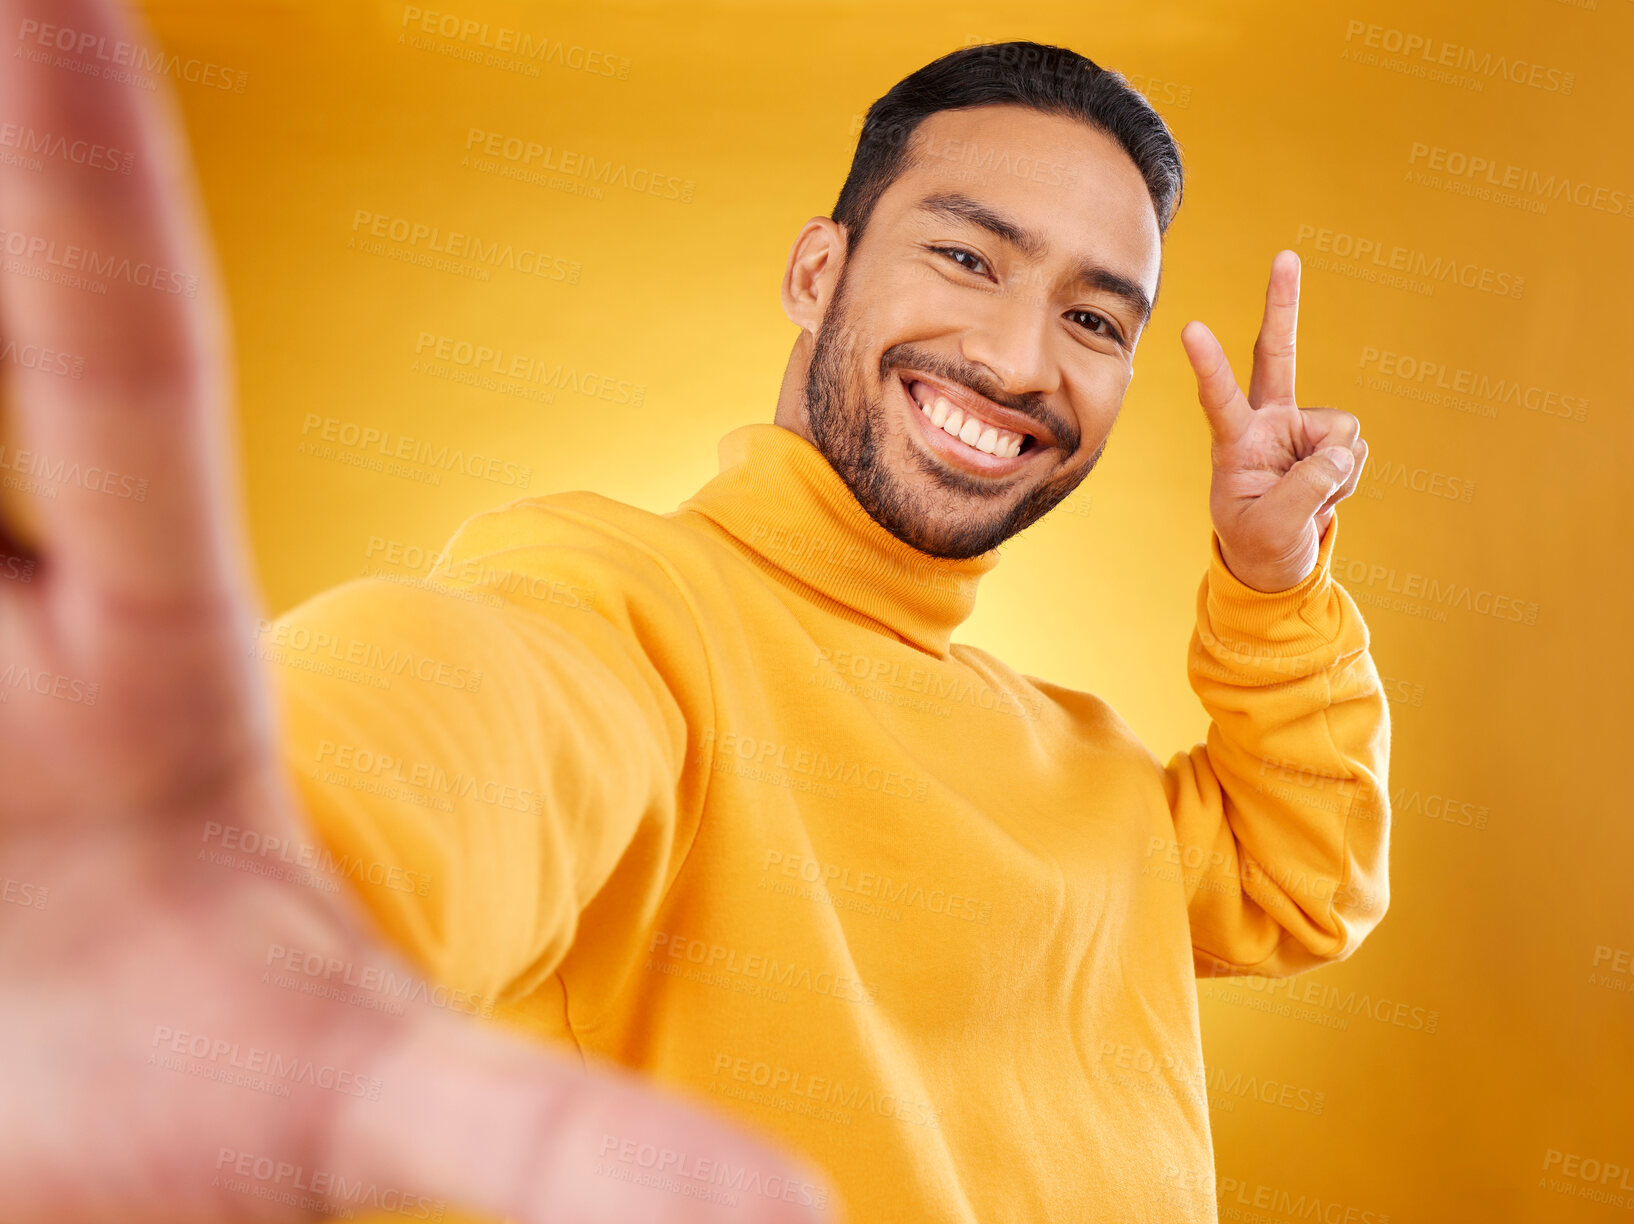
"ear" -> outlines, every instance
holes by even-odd
[[[843,229],[829,217],[814,217],[807,221],[800,231],[792,247],[781,290],[783,307],[789,320],[814,337],[820,327],[846,255],[846,243]]]

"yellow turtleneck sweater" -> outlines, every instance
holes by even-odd
[[[950,641],[997,556],[949,562],[914,551],[873,523],[814,446],[782,427],[756,423],[723,439],[721,472],[673,514],[655,515],[585,492],[529,498],[466,522],[432,583],[355,580],[304,603],[259,636],[282,696],[288,761],[330,862],[350,877],[384,931],[448,990],[437,998],[456,1010],[497,1013],[559,1045],[641,1070],[777,1136],[830,1171],[854,1221],[906,1224],[1063,1220],[1214,1221],[1216,1213],[1195,974],[1287,974],[1348,956],[1386,910],[1388,711],[1359,610],[1328,572],[1338,525],[1330,526],[1311,576],[1284,593],[1258,593],[1229,574],[1215,536],[1188,657],[1189,680],[1213,719],[1206,741],[1161,763],[1101,699],[1016,673],[983,651]],[[705,1183],[728,1175],[695,1164],[678,1174]]]

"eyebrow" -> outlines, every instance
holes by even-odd
[[[918,210],[965,222],[984,230],[1019,250],[1024,256],[1036,261],[1047,252],[1048,245],[1040,235],[1020,225],[1005,215],[962,193],[952,192],[933,195],[919,201]],[[1124,300],[1139,315],[1138,326],[1144,326],[1152,314],[1153,302],[1137,282],[1086,258],[1076,262],[1071,271],[1075,282],[1109,293]]]

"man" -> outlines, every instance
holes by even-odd
[[[0,924],[0,1070],[18,1105],[0,1114],[0,1203],[18,1220],[296,1219],[360,1204],[427,1219],[447,1203],[530,1221],[837,1218],[904,1221],[1215,1219],[1194,973],[1291,973],[1348,956],[1385,910],[1387,710],[1356,606],[1328,574],[1337,517],[1367,455],[1353,415],[1294,403],[1297,259],[1277,256],[1248,395],[1200,323],[1182,332],[1213,438],[1215,528],[1189,656],[1190,680],[1213,718],[1207,741],[1161,764],[1102,701],[1018,673],[952,637],[1003,542],[1076,488],[1105,448],[1157,290],[1162,234],[1180,197],[1179,160],[1161,120],[1118,78],[1063,50],[1022,43],[956,52],[910,76],[873,107],[836,212],[801,229],[782,286],[799,331],[773,423],[743,426],[722,443],[722,472],[670,516],[582,493],[527,499],[465,523],[429,584],[356,581],[312,600],[255,638],[284,715],[276,734],[240,632],[252,609],[219,454],[227,349],[209,276],[196,299],[115,292],[86,303],[60,283],[8,276],[0,303],[8,336],[89,356],[83,381],[16,376],[14,445],[150,480],[141,509],[67,489],[32,532],[33,581],[3,592],[0,651],[40,675],[97,680],[97,700],[4,705],[4,874],[50,897]],[[7,172],[0,228],[201,271],[209,265],[174,126],[158,105],[26,66],[0,83],[2,113],[142,153],[129,185]],[[400,1015],[376,1003],[402,970],[349,909],[351,898],[436,984]],[[90,0],[61,3],[63,26],[123,37],[116,14]],[[700,1101],[773,1138],[775,1149],[698,1110]],[[528,1037],[463,1019],[492,1010]]]

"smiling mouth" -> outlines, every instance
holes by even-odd
[[[934,387],[917,379],[902,377],[900,381],[929,424],[974,450],[998,459],[1012,459],[1036,447],[1037,439],[1031,434],[1006,429],[985,420],[974,410],[956,405]]]

